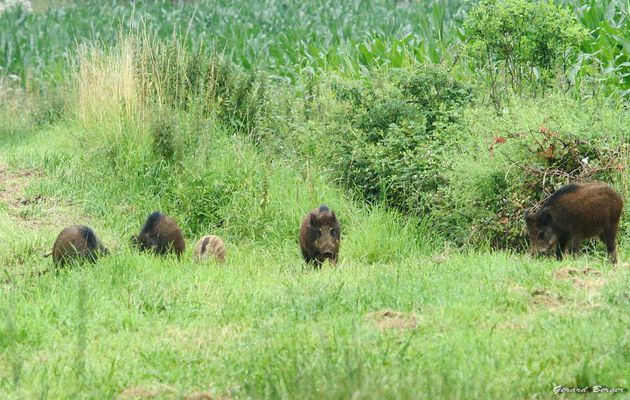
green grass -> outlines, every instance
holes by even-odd
[[[167,397],[202,391],[239,398],[505,398],[552,397],[553,385],[600,385],[628,387],[630,343],[626,334],[628,322],[626,289],[630,279],[628,269],[614,269],[592,258],[588,264],[605,272],[603,278],[585,278],[588,283],[602,279],[607,285],[593,293],[552,277],[552,271],[562,265],[584,266],[585,259],[561,264],[502,254],[453,254],[442,264],[434,264],[428,256],[416,256],[393,263],[362,264],[343,252],[339,269],[305,270],[294,242],[270,248],[229,243],[229,258],[226,266],[190,264],[188,256],[183,262],[138,255],[123,247],[95,266],[86,266],[38,278],[20,278],[2,291],[3,326],[0,394],[5,398],[32,398],[44,392],[51,398],[112,398],[127,388],[154,390]],[[364,315],[384,308],[416,314],[417,328],[379,331]],[[544,289],[555,300],[537,305],[531,293]],[[9,241],[2,249],[19,251],[20,243]],[[47,262],[30,258],[38,268],[48,268]]]

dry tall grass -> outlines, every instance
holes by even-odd
[[[93,46],[83,46],[79,48],[78,69],[75,81],[76,105],[76,115],[77,121],[85,130],[110,143],[120,140],[123,136],[136,135],[141,135],[144,130],[144,108],[142,104],[140,93],[140,83],[135,70],[134,58],[137,53],[137,42],[131,39],[122,39],[118,45],[106,51]]]

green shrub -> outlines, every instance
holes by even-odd
[[[442,172],[448,161],[447,155],[457,143],[459,132],[458,122],[462,107],[469,102],[472,96],[471,88],[449,77],[445,71],[435,68],[425,68],[418,70],[402,70],[389,73],[382,86],[373,85],[372,80],[377,81],[383,77],[371,77],[359,82],[337,84],[334,90],[340,100],[350,99],[352,103],[347,115],[341,115],[340,118],[349,118],[351,134],[338,137],[335,143],[335,165],[343,183],[347,186],[358,190],[369,203],[381,201],[401,211],[419,214],[428,212],[434,195],[440,186],[446,183]]]
[[[491,86],[491,96],[496,105],[500,105],[508,89],[517,94],[523,94],[530,88],[536,89],[546,87],[555,82],[555,78],[570,66],[576,55],[576,50],[587,34],[586,30],[577,23],[568,11],[548,1],[533,2],[525,0],[482,0],[470,13],[465,24],[468,39],[468,47],[475,70]]]

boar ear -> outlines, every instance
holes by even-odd
[[[333,212],[332,210],[331,214],[333,221],[335,221],[336,223],[337,219],[334,210]]]
[[[310,216],[310,225],[312,226],[316,226],[317,224],[317,219],[315,215],[316,214],[311,213]]]
[[[526,211],[524,215],[524,218],[527,223],[528,223],[532,222],[533,218],[533,214],[529,212]]]

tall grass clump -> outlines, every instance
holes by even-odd
[[[91,137],[89,146],[99,145],[111,145],[143,132],[144,125],[143,110],[140,95],[140,83],[135,74],[134,56],[136,46],[133,40],[129,39],[123,41],[116,47],[106,50],[91,46],[80,46],[76,76],[74,80],[76,98],[75,103],[75,116],[78,123]]]
[[[201,50],[194,52],[189,51],[175,39],[168,43],[157,43],[145,38],[129,38],[120,41],[119,45],[104,50],[96,47],[81,46],[76,67],[76,75],[73,80],[75,97],[73,117],[85,133],[80,141],[86,148],[100,148],[97,152],[105,153],[114,164],[127,165],[137,159],[136,149],[151,148],[151,152],[159,158],[172,161],[178,151],[186,150],[182,146],[194,146],[198,139],[195,130],[203,130],[206,123],[218,122],[233,130],[250,136],[255,135],[257,116],[263,104],[264,82],[258,74],[242,72],[226,60],[216,55],[208,54]]]
[[[254,135],[258,114],[263,106],[265,82],[261,75],[252,71],[242,71],[222,56],[212,51],[197,50],[189,51],[181,43],[174,41],[165,43],[145,38],[141,45],[141,52],[137,58],[138,77],[142,85],[142,96],[146,103],[153,103],[160,109],[164,107],[189,112],[200,118],[214,117],[227,127],[248,135]]]
[[[107,174],[112,180],[103,183],[122,196],[124,191],[131,191],[126,198],[135,200],[144,195],[147,202],[155,200],[154,196],[163,197],[163,204],[173,201],[168,208],[179,209],[183,215],[198,213],[186,207],[205,208],[212,214],[211,201],[225,204],[217,198],[217,191],[239,192],[226,183],[246,181],[246,177],[237,175],[241,170],[233,171],[233,177],[220,182],[214,177],[215,190],[205,200],[206,204],[188,203],[174,196],[181,188],[198,187],[201,193],[206,193],[207,188],[197,186],[189,181],[198,175],[189,171],[207,169],[203,164],[192,160],[193,153],[201,162],[214,162],[207,159],[225,152],[220,136],[246,133],[243,140],[249,141],[254,129],[256,112],[251,110],[263,102],[258,92],[259,84],[252,84],[252,78],[218,57],[189,52],[176,42],[154,46],[150,40],[128,38],[115,47],[106,50],[82,47],[74,80],[75,106],[70,121],[76,125],[77,143],[84,153],[84,162],[91,164],[91,168],[76,171],[86,182],[97,182],[97,175]],[[191,231],[199,226],[198,220],[186,218]],[[76,181],[77,173],[67,177]],[[222,222],[216,219],[212,224],[219,226]]]

